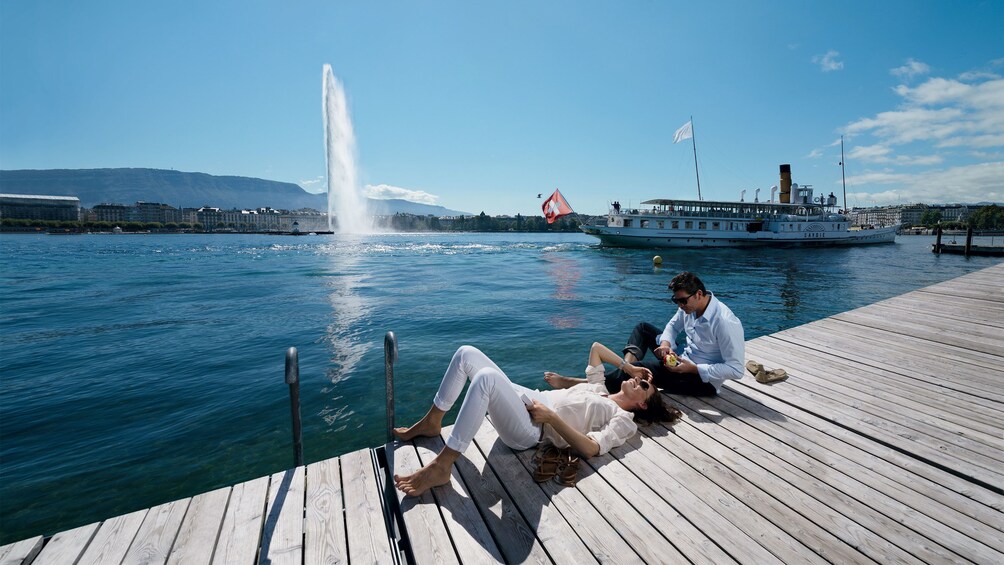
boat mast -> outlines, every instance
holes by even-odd
[[[692,141],[695,160],[695,173],[697,181],[697,185],[698,193],[699,200],[703,200],[701,193],[699,177],[698,165],[696,149],[696,134],[693,127],[693,118],[692,115],[690,119],[691,127],[691,137]]]
[[[847,204],[846,189],[845,177],[844,168],[844,152],[843,135],[841,135],[841,160],[840,162],[842,178],[843,196],[843,206],[845,214],[849,214],[849,209]]]

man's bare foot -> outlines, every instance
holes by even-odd
[[[440,435],[441,429],[441,422],[430,421],[428,418],[424,418],[409,428],[401,427],[395,428],[393,432],[395,436],[403,441],[407,441],[417,437],[435,437]]]
[[[553,372],[544,372],[544,380],[549,383],[553,389],[564,389],[569,388],[578,384],[585,383],[586,379],[582,378],[566,377]]]
[[[435,460],[412,474],[404,476],[394,475],[395,484],[397,488],[408,496],[418,497],[431,488],[441,485],[449,483],[451,476],[451,468],[452,464],[444,465]]]

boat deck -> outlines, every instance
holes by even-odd
[[[544,563],[781,563],[1004,562],[1004,295],[1004,264],[748,342],[747,358],[789,371],[788,381],[764,386],[750,378],[729,382],[719,397],[710,399],[671,397],[686,415],[671,427],[650,426],[628,444],[583,463],[576,489],[532,481],[532,451],[514,452],[500,442],[489,422],[454,468],[452,482],[417,499],[398,499],[406,536],[398,540],[385,517],[380,452],[367,449],[64,532],[47,539],[40,536],[0,548],[1,563],[344,563],[413,561],[419,563],[539,562]],[[431,458],[443,444],[439,437],[396,446],[392,453],[398,469],[412,469]]]

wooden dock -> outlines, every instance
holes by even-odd
[[[686,416],[671,427],[650,427],[629,443],[583,465],[576,489],[531,480],[531,451],[514,452],[500,442],[488,422],[454,469],[452,483],[416,499],[383,500],[385,450],[363,450],[43,538],[37,537],[0,548],[0,563],[462,563],[826,563],[1004,563],[1004,263],[965,276],[746,343],[748,359],[788,370],[789,380],[765,386],[750,378],[729,382],[720,396],[710,399],[671,397]],[[412,470],[436,454],[443,440],[436,438],[396,446],[390,454],[399,469]],[[399,503],[399,518],[388,517]]]

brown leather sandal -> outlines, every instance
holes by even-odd
[[[545,482],[555,477],[559,470],[562,463],[561,451],[553,445],[548,443],[539,445],[533,459],[536,464],[533,474],[534,480],[539,483]]]
[[[562,464],[554,478],[555,482],[566,487],[575,487],[577,483],[577,478],[580,462],[580,458],[572,454],[571,450],[562,450]]]

